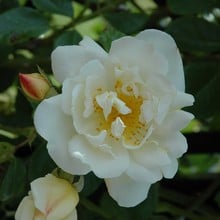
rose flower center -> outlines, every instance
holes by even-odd
[[[143,97],[135,95],[132,87],[127,85],[126,89],[126,94],[122,89],[123,83],[118,80],[115,84],[115,92],[106,92],[96,96],[93,102],[95,113],[98,114],[98,127],[95,129],[98,131],[105,130],[108,132],[109,136],[118,140],[122,137],[125,142],[130,145],[139,145],[146,135],[147,131],[147,125],[146,121],[141,121],[141,107],[143,103]]]

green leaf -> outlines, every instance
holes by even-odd
[[[168,26],[166,30],[166,31],[172,35],[177,42],[178,47],[183,51],[190,52],[216,52],[220,50],[220,26],[216,24],[208,22],[202,19],[193,17],[181,17],[171,22]]]
[[[182,1],[174,0],[168,0],[167,3],[170,10],[174,13],[183,15],[186,14],[205,13],[211,12],[212,10],[212,9],[220,7],[220,2],[215,0],[186,0]]]
[[[0,164],[5,162],[13,158],[13,155],[15,150],[14,146],[7,142],[0,142]]]
[[[193,106],[187,109],[193,113],[194,113],[197,118],[202,119],[206,119],[210,117],[216,113],[220,111],[220,104],[219,100],[220,88],[220,67],[218,62],[195,62],[197,63],[192,63],[185,67],[186,77],[187,92],[192,93],[195,97],[195,102]]]
[[[28,178],[30,182],[39,177],[45,176],[47,174],[52,172],[56,167],[55,163],[52,160],[48,154],[48,153],[47,149],[45,145],[39,145],[38,147],[32,155],[29,162],[28,167]]]
[[[55,13],[65,15],[71,17],[73,17],[73,13],[72,0],[38,0],[32,0],[34,6],[40,10],[52,13]]]
[[[148,20],[148,16],[146,14],[136,13],[132,13],[128,11],[122,11],[120,12],[113,12],[105,13],[104,16],[109,23],[118,30],[126,34],[131,34],[136,32],[140,30],[144,27]]]
[[[18,7],[20,8],[15,8],[5,12],[4,13],[0,15],[0,36],[7,36],[11,42],[12,43],[16,43],[14,42],[25,40],[26,38],[33,37],[37,37],[45,32],[49,29],[48,22],[40,13],[35,10],[32,9],[27,7]]]
[[[100,36],[99,41],[103,47],[106,51],[110,51],[109,50],[111,46],[112,41],[124,36],[124,34],[110,26],[106,31],[102,32]]]
[[[19,196],[23,192],[25,188],[25,184],[26,170],[24,163],[20,159],[14,158],[9,166],[7,171],[1,184],[0,191],[0,200],[4,202],[10,200],[10,199],[14,199]]]
[[[76,31],[74,30],[72,31],[67,31],[57,37],[54,42],[54,48],[58,47],[56,46],[71,45],[78,44],[81,40],[82,39],[81,35]]]

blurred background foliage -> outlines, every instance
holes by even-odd
[[[22,197],[28,193],[30,181],[52,171],[56,166],[47,154],[46,143],[37,135],[33,125],[32,116],[36,103],[32,103],[22,94],[18,80],[18,73],[30,73],[38,71],[37,64],[51,77],[50,56],[53,49],[59,45],[76,44],[86,35],[90,36],[108,51],[111,41],[127,34],[132,35],[146,28],[156,28],[170,33],[176,41],[183,58],[186,82],[186,91],[194,95],[196,100],[194,106],[186,109],[196,115],[194,121],[183,131],[187,138],[189,145],[189,151],[180,161],[179,172],[173,180],[164,180],[152,186],[148,199],[136,207],[127,209],[119,207],[108,195],[102,181],[90,173],[85,178],[85,187],[80,194],[80,203],[77,208],[80,220],[114,219],[121,220],[170,220],[174,219],[183,220],[215,220],[220,219],[220,100],[220,0],[215,0],[98,0],[0,0],[0,140],[0,220],[14,219],[14,212]]]

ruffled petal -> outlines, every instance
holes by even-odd
[[[66,172],[70,173],[74,175],[83,175],[88,173],[89,171],[90,173],[90,167],[86,164],[82,163],[80,159],[74,158],[71,157],[68,150],[68,146],[69,140],[62,137],[56,141],[52,141],[54,140],[49,141],[47,145],[48,152],[49,154],[56,164]]]
[[[184,91],[185,89],[184,73],[183,68],[182,60],[178,49],[175,42],[171,36],[164,32],[157,30],[153,29],[149,29],[139,33],[135,38],[142,40],[149,44],[153,45],[154,48],[165,57],[168,62],[168,66],[167,77],[173,85],[175,85],[177,89],[181,90],[179,91]]]
[[[61,136],[63,136],[67,138],[67,139],[71,137],[75,132],[71,122],[71,117],[67,115],[65,115],[61,108],[61,95],[57,95],[48,99],[46,99],[39,104],[35,112],[34,117],[34,124],[37,131],[44,139],[48,140],[52,140]]]
[[[131,162],[130,160],[130,165],[126,173],[127,173],[128,176],[134,180],[140,182],[154,183],[162,178],[162,174],[160,169],[159,168],[145,167],[139,164],[133,160]]]
[[[194,97],[190,94],[185,93],[181,92],[178,91],[176,96],[172,104],[172,107],[170,107],[176,110],[181,109],[181,108],[193,105],[194,101]]]
[[[108,56],[107,52],[101,47],[93,40],[89,37],[88,36],[84,36],[83,40],[81,41],[80,41],[79,45],[80,45],[92,52],[98,55],[100,55],[100,58],[103,59],[103,58]]]
[[[70,141],[69,148],[70,153],[73,158],[77,158],[81,160],[83,163],[88,164],[91,168],[92,171],[100,178],[108,178],[115,177],[120,175],[126,170],[128,166],[129,160],[128,154],[126,150],[120,146],[114,146],[110,147],[110,148],[103,145],[99,146],[95,146],[90,144],[83,136],[77,135]]]
[[[133,207],[140,203],[141,202],[146,199],[151,184],[144,182],[139,182],[132,179],[128,176],[124,174],[119,177],[115,178],[111,178],[105,179],[105,181],[108,191],[110,195],[120,206],[127,207]]]
[[[151,169],[152,168],[154,170],[156,168],[160,169],[159,168],[165,165],[170,164],[170,158],[166,151],[157,144],[159,143],[155,143],[154,142],[150,143],[147,143],[137,150],[136,151],[132,151],[132,155],[135,161],[138,161],[138,163],[147,168]]]
[[[176,110],[178,111],[173,111],[169,113],[159,128],[161,134],[172,131],[177,131],[182,129],[186,127],[188,124],[194,117],[191,113],[181,110]]]
[[[70,78],[66,79],[65,79],[62,86],[61,104],[62,109],[64,113],[71,116],[72,110],[72,92],[75,85],[76,85],[76,81],[73,79],[68,79]]]
[[[34,121],[35,127],[40,135],[48,141],[47,147],[50,155],[57,165],[67,172],[78,174],[84,174],[89,172],[89,167],[84,164],[82,164],[80,160],[73,160],[70,156],[68,150],[68,143],[71,138],[75,135],[75,131],[73,128],[72,119],[70,116],[66,115],[62,112],[61,105],[61,95],[58,95],[47,99],[40,103],[34,115]]]
[[[95,50],[97,49],[92,50],[91,47],[92,47],[90,44],[89,49],[88,49],[82,46],[77,46],[73,45],[75,46],[60,46],[55,49],[52,53],[51,57],[52,65],[52,69],[56,79],[60,81],[61,83],[67,78],[73,78],[77,76],[79,74],[80,70],[88,61],[96,59],[103,59],[100,55],[100,51]]]
[[[73,102],[72,108],[73,124],[78,134],[84,134],[97,135],[98,133],[96,129],[97,128],[99,127],[99,115],[95,114],[93,114],[89,117],[85,117],[86,115],[84,114],[88,114],[89,110],[85,110],[84,99],[85,96],[84,91],[85,88],[81,84],[77,84],[79,85],[75,86],[72,92],[72,104]]]
[[[142,75],[149,74],[153,74],[155,73],[164,75],[167,74],[167,68],[168,68],[166,59],[160,54],[156,51],[154,49],[151,44],[147,44],[143,41],[132,37],[126,36],[112,42],[112,43],[109,54],[111,58],[117,62],[126,69],[130,68],[131,67],[138,67]]]

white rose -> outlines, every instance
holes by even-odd
[[[35,113],[34,120],[36,128],[40,135],[48,141],[48,151],[53,160],[64,170],[69,173],[81,175],[92,171],[100,178],[104,178],[110,195],[122,206],[128,207],[136,205],[145,199],[151,184],[159,180],[163,177],[170,178],[174,176],[178,168],[177,160],[187,149],[187,143],[185,138],[179,131],[189,123],[193,115],[179,109],[193,104],[194,98],[190,95],[183,92],[185,86],[182,60],[174,40],[166,33],[156,30],[145,30],[134,37],[126,36],[112,42],[110,53],[106,52],[90,38],[86,37],[81,41],[79,46],[62,46],[55,49],[52,54],[52,68],[56,78],[63,86],[61,94],[45,100],[39,105]]]
[[[31,190],[28,196],[24,197],[17,209],[15,216],[15,220],[62,220],[77,220],[76,206],[79,200],[78,193],[69,182],[63,179],[58,178],[50,174],[46,176],[35,180],[31,183]]]

